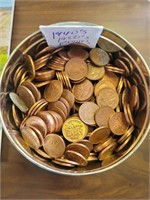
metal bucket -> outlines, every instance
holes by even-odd
[[[14,50],[10,56],[9,59],[4,68],[1,77],[1,87],[0,92],[1,110],[0,114],[3,128],[7,136],[10,141],[19,152],[27,159],[34,164],[50,172],[66,175],[74,175],[74,176],[95,174],[103,172],[112,168],[116,166],[124,161],[137,150],[142,143],[146,137],[150,128],[149,118],[150,112],[149,83],[150,71],[146,63],[138,51],[127,41],[122,37],[116,33],[109,29],[105,28],[104,29],[100,37],[105,41],[110,44],[115,52],[122,51],[130,60],[133,64],[136,69],[137,74],[143,86],[144,85],[146,106],[143,112],[142,111],[139,115],[140,124],[138,128],[138,132],[135,134],[134,139],[127,148],[124,154],[120,156],[113,162],[105,167],[101,167],[98,162],[94,162],[90,164],[85,167],[70,168],[68,169],[61,167],[55,165],[51,162],[41,158],[34,155],[31,149],[26,145],[24,141],[20,135],[19,131],[15,129],[15,126],[13,126],[11,108],[11,102],[8,93],[14,89],[11,83],[13,73],[16,69],[17,65],[16,65],[23,57],[26,54],[34,55],[34,51],[37,45],[44,39],[40,31],[36,31],[21,42]],[[52,25],[63,25],[67,26],[72,25],[77,25],[81,26],[88,25],[94,25],[96,24],[77,22],[65,22]]]

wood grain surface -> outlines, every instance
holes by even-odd
[[[142,199],[142,200],[150,198],[149,184],[149,137],[148,135],[140,148],[129,158],[121,164],[113,169],[103,173],[94,175],[75,177],[65,176],[47,172],[39,168],[28,161],[13,147],[4,134],[3,133],[1,172],[1,199]],[[27,36],[37,30],[39,25],[46,25],[63,21],[85,21],[100,24],[115,31],[127,39],[132,44],[136,47],[143,56],[149,65],[149,24],[150,16],[148,12],[150,9],[150,2],[141,0],[107,1],[89,1],[73,0],[67,1],[35,0],[29,1],[17,0],[16,3],[12,44],[12,50]]]

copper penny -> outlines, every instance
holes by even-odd
[[[117,156],[114,154],[111,155],[104,160],[102,161],[101,166],[104,167],[111,164],[115,161],[117,160]]]
[[[95,116],[95,121],[98,126],[104,126],[109,127],[109,120],[110,118],[115,112],[113,108],[108,106],[103,106],[105,107],[102,107],[96,111]]]
[[[89,99],[93,94],[93,89],[94,91],[93,84],[87,79],[86,78],[83,82],[76,84],[73,86],[73,90],[72,91],[74,95],[75,99],[81,102],[83,102]]]
[[[117,142],[119,143],[117,144],[122,144],[132,133],[134,131],[135,127],[133,125],[129,128],[128,129],[122,136],[121,136]]]
[[[68,158],[66,159],[71,160],[75,162],[79,163],[80,166],[86,166],[87,164],[87,159],[81,154],[72,150],[67,150],[65,153],[65,158]]]
[[[59,99],[65,106],[67,110],[67,115],[69,115],[71,109],[69,104],[67,100],[63,97],[59,97],[61,98]]]
[[[32,116],[30,117],[25,121],[25,125],[27,126],[31,126],[29,125],[36,127],[42,134],[44,137],[47,133],[47,128],[45,123],[40,117],[36,116]]]
[[[77,143],[72,143],[68,145],[67,144],[66,151],[68,150],[72,150],[81,154],[86,158],[88,158],[88,157],[90,154],[89,148],[84,145],[85,144]]]
[[[113,142],[109,145],[99,153],[98,159],[101,161],[107,159],[114,151],[117,145],[116,142]]]
[[[85,139],[81,140],[77,142],[85,145],[86,147],[87,145],[87,147],[91,153],[92,149],[93,151],[93,145],[89,140]]]
[[[103,67],[98,67],[96,66],[92,63],[88,63],[87,67],[88,65],[88,72],[86,77],[90,80],[96,81],[97,80],[102,79],[103,75],[104,77],[105,72],[105,68]]]
[[[119,78],[118,77],[115,73],[107,71],[105,71],[105,73],[102,79],[103,80],[105,80],[112,83],[116,89],[116,86],[117,88]]]
[[[44,142],[44,138],[41,132],[35,127],[31,125],[29,126],[27,127],[29,127],[34,131],[38,138],[40,142],[40,147],[43,146]]]
[[[38,137],[33,130],[29,127],[26,126],[21,129],[21,134],[26,144],[30,146],[30,147],[34,149],[38,149],[39,148],[41,144],[40,145],[40,141]]]
[[[102,79],[100,80],[95,84],[94,91],[95,96],[99,96],[98,95],[100,91],[101,90],[105,88],[110,88],[114,90],[116,90],[115,86],[109,81],[107,80]]]
[[[35,79],[38,81],[48,81],[49,79],[49,81],[53,79],[55,76],[55,70],[45,69],[40,70],[36,71],[36,74]]]
[[[66,167],[75,167],[75,165],[73,164],[68,162],[67,164],[67,162],[63,162],[63,158],[60,162],[60,160],[57,160],[57,157],[56,159],[52,159],[52,162],[55,164]],[[71,161],[70,162],[76,163],[76,165],[80,165],[78,163]],[[66,158],[66,160],[67,160],[67,159]]]
[[[19,127],[22,121],[22,116],[20,111],[17,107],[17,106],[14,105],[16,104],[12,104],[12,115],[15,123],[17,127]]]
[[[82,59],[85,60],[89,57],[89,55],[88,51],[84,50],[86,49],[80,48],[70,48],[68,52],[67,53],[68,57],[71,58],[77,57]]]
[[[44,91],[44,95],[45,99],[49,102],[53,102],[58,100],[61,96],[63,91],[63,87],[61,82],[58,80],[51,80],[50,82],[46,87]]]
[[[74,104],[75,100],[74,96],[72,92],[66,89],[63,89],[62,97],[63,97],[68,101],[70,108],[72,108]]]
[[[58,113],[54,111],[48,111],[53,117],[55,121],[55,131],[53,132],[59,132],[61,129],[63,124],[63,120],[62,116]]]
[[[64,154],[66,145],[65,144],[64,140],[59,135],[52,133],[50,134],[49,134],[45,137],[44,142],[44,143],[43,147],[45,151],[49,156],[53,158],[57,158],[62,156]]]
[[[27,87],[20,85],[17,89],[17,93],[21,98],[24,102],[29,109],[36,101],[35,98],[33,94]]]
[[[97,103],[100,108],[104,106],[108,106],[114,108],[112,109],[116,108],[119,102],[119,97],[116,91],[110,88],[105,88],[101,90],[100,91],[98,95],[97,94],[96,101]]]
[[[128,128],[128,124],[126,120],[125,115],[123,112],[117,112],[115,113],[110,117],[109,122],[109,126],[112,132],[116,135],[123,135]]]
[[[70,79],[74,81],[82,80],[82,79],[86,77],[88,69],[87,70],[87,65],[85,61],[79,58],[74,57],[76,58],[72,58],[66,63],[65,67],[65,71],[69,78]]]
[[[110,59],[108,53],[103,50],[99,48],[93,48],[90,52],[90,58],[94,64],[96,64],[98,66],[103,66],[107,64],[108,64]]]
[[[37,116],[41,118],[45,123],[47,127],[47,132],[49,133],[53,133],[55,130],[55,123],[54,119],[51,114],[47,111],[42,111],[38,113]]]
[[[30,55],[26,55],[25,58],[26,60],[25,65],[29,75],[32,79],[35,77],[35,68],[33,60],[31,56]]]
[[[100,127],[96,129],[91,133],[91,134],[89,138],[90,142],[93,144],[98,144],[99,143],[110,135],[110,129],[107,127]]]
[[[69,60],[69,58],[67,54],[67,51],[63,49],[62,50],[58,52],[58,55],[62,58],[67,61]]]
[[[130,89],[129,96],[129,103],[132,108],[136,106],[139,96],[138,93],[138,89],[136,85],[132,85]]]
[[[35,149],[35,152],[42,157],[46,159],[52,159],[50,156],[41,149],[39,148],[40,149]]]
[[[32,82],[26,81],[21,84],[21,85],[26,87],[31,91],[34,96],[36,101],[40,100],[41,98],[41,94],[39,90],[37,88]]]
[[[96,124],[95,119],[94,117],[96,112],[99,108],[99,107],[96,103],[90,102],[84,102],[79,108],[79,116],[81,120],[85,123],[89,125],[94,125]]]

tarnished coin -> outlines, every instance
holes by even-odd
[[[40,70],[36,71],[36,74],[35,79],[38,81],[48,81],[49,79],[49,81],[53,79],[55,76],[55,70],[45,69]]]
[[[99,108],[99,107],[96,103],[90,102],[84,102],[79,108],[79,116],[82,121],[88,125],[94,125],[96,124],[95,119],[94,117],[96,112]]]
[[[86,158],[81,154],[72,150],[67,150],[65,153],[65,158],[66,158],[75,162],[79,163],[80,166],[86,166],[87,164],[88,163]]]
[[[105,72],[105,68],[103,67],[98,67],[96,66],[91,62],[87,64],[88,68],[88,72],[86,77],[90,80],[94,81],[102,79],[103,75],[104,77]]]
[[[9,96],[12,101],[21,112],[26,113],[28,110],[29,109],[24,102],[16,93],[12,92],[11,93],[10,91]]]
[[[90,58],[94,64],[96,64],[98,66],[103,66],[107,64],[108,64],[110,59],[108,53],[103,50],[99,48],[93,48],[90,52]]]
[[[58,100],[61,96],[63,92],[63,88],[62,83],[58,80],[51,80],[50,82],[46,87],[44,91],[44,95],[45,99],[49,102],[53,102]]]
[[[71,142],[77,142],[83,139],[87,135],[88,129],[86,125],[77,117],[71,117],[67,119],[64,123],[62,127],[62,131],[63,135],[65,138],[67,140]]]
[[[68,150],[72,150],[81,154],[86,158],[88,158],[88,157],[90,154],[89,148],[84,145],[85,144],[77,143],[72,143],[68,145],[67,144],[66,151]]]
[[[109,126],[112,132],[116,135],[123,135],[128,128],[128,124],[126,120],[125,115],[123,112],[117,112],[115,113],[110,117],[109,122]]]
[[[107,127],[100,127],[96,129],[91,133],[91,134],[89,138],[89,139],[92,144],[98,144],[99,143],[106,138],[108,138],[108,137],[110,134],[110,129]]]
[[[94,88],[93,89],[93,84],[87,79],[86,78],[83,82],[76,84],[73,86],[73,90],[72,91],[76,100],[79,102],[83,102],[87,100],[91,97],[92,97]]]
[[[55,158],[61,157],[64,153],[65,152],[65,148],[66,146],[64,141],[61,136],[60,136],[56,134],[53,133],[49,134],[45,137],[44,142],[44,143],[43,147],[45,151],[50,157]]]
[[[27,145],[34,149],[37,149],[41,146],[40,141],[37,135],[36,134],[30,127],[26,126],[22,128],[21,131],[22,136]]]
[[[14,105],[16,104],[12,104],[12,116],[17,127],[19,127],[23,119],[23,117],[21,111],[17,108],[18,107]]]
[[[108,106],[105,106],[100,108],[96,111],[95,116],[95,121],[98,126],[104,126],[109,127],[109,120],[110,118],[115,112],[113,108]]]
[[[70,80],[77,81],[81,80],[86,77],[88,69],[87,70],[87,65],[85,61],[82,59],[78,58],[74,57],[76,58],[72,58],[66,63],[65,67],[65,71],[67,74]]]
[[[31,56],[30,55],[26,55],[25,58],[26,59],[25,66],[28,72],[29,76],[33,79],[35,76],[35,68],[33,60]]]
[[[21,98],[21,100],[22,98],[24,102],[29,109],[36,101],[35,98],[33,94],[27,87],[20,85],[17,89],[17,93]]]
[[[104,106],[108,106],[114,108],[112,109],[116,108],[119,102],[119,97],[116,91],[110,88],[105,88],[101,90],[100,91],[98,95],[97,94],[96,101],[97,103],[100,108]]]

